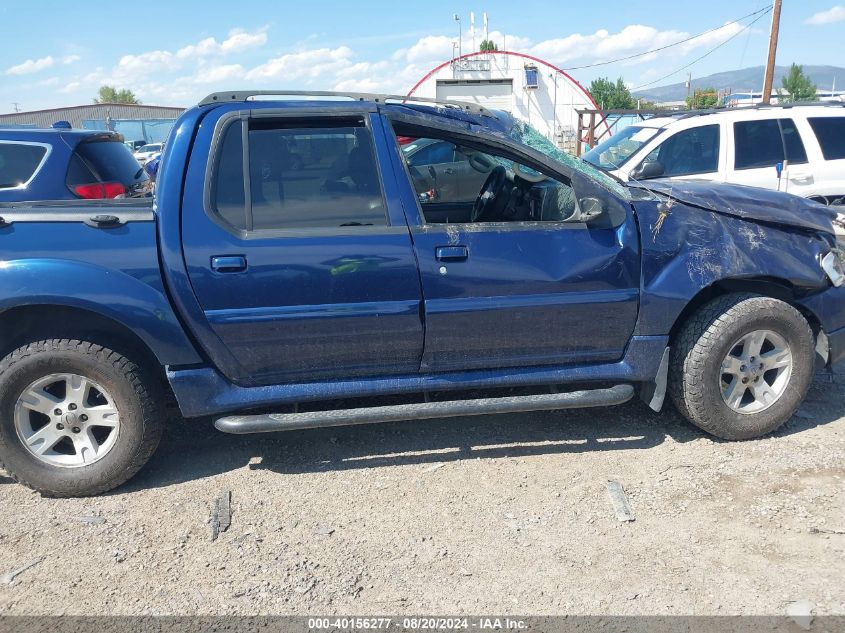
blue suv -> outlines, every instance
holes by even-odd
[[[0,129],[0,202],[76,199],[101,199],[145,196],[149,188],[147,176],[124,143],[121,135],[112,132],[52,129]]]

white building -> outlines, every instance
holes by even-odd
[[[504,110],[525,121],[564,149],[574,151],[579,125],[577,110],[599,110],[590,95],[576,80],[554,65],[526,54],[506,51],[475,52],[459,56],[434,68],[407,93],[411,96],[473,102],[489,109]],[[597,116],[596,124],[607,125]],[[589,124],[586,116],[584,123]]]

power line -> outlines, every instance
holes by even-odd
[[[772,7],[765,7],[746,15],[706,31],[658,48],[620,58],[586,65],[564,68],[565,71],[587,69],[616,63],[626,61],[658,52],[686,43],[704,36],[761,13],[764,15],[771,11]]]
[[[758,16],[739,31],[704,54],[691,62],[657,79],[632,89],[631,93],[659,82],[689,68],[698,62],[707,57],[740,35],[747,30],[766,15],[772,9],[766,9],[768,10]]]

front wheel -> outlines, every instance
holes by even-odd
[[[58,339],[35,342],[19,348],[0,361],[0,463],[17,481],[47,496],[69,497],[95,495],[119,486],[133,476],[146,462],[157,447],[162,431],[161,399],[156,381],[137,364],[115,351],[88,341]]]
[[[683,327],[673,343],[670,362],[669,390],[676,407],[689,421],[709,433],[722,439],[739,440],[756,438],[774,431],[791,417],[805,397],[811,383],[815,359],[813,334],[805,318],[789,304],[773,298],[747,294],[733,294],[720,297],[703,306]]]

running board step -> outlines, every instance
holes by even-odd
[[[634,396],[634,387],[624,384],[608,388],[551,394],[420,403],[362,408],[304,412],[296,413],[227,416],[216,420],[215,427],[222,432],[237,434],[246,434],[389,422],[491,414],[611,406],[625,403]]]

